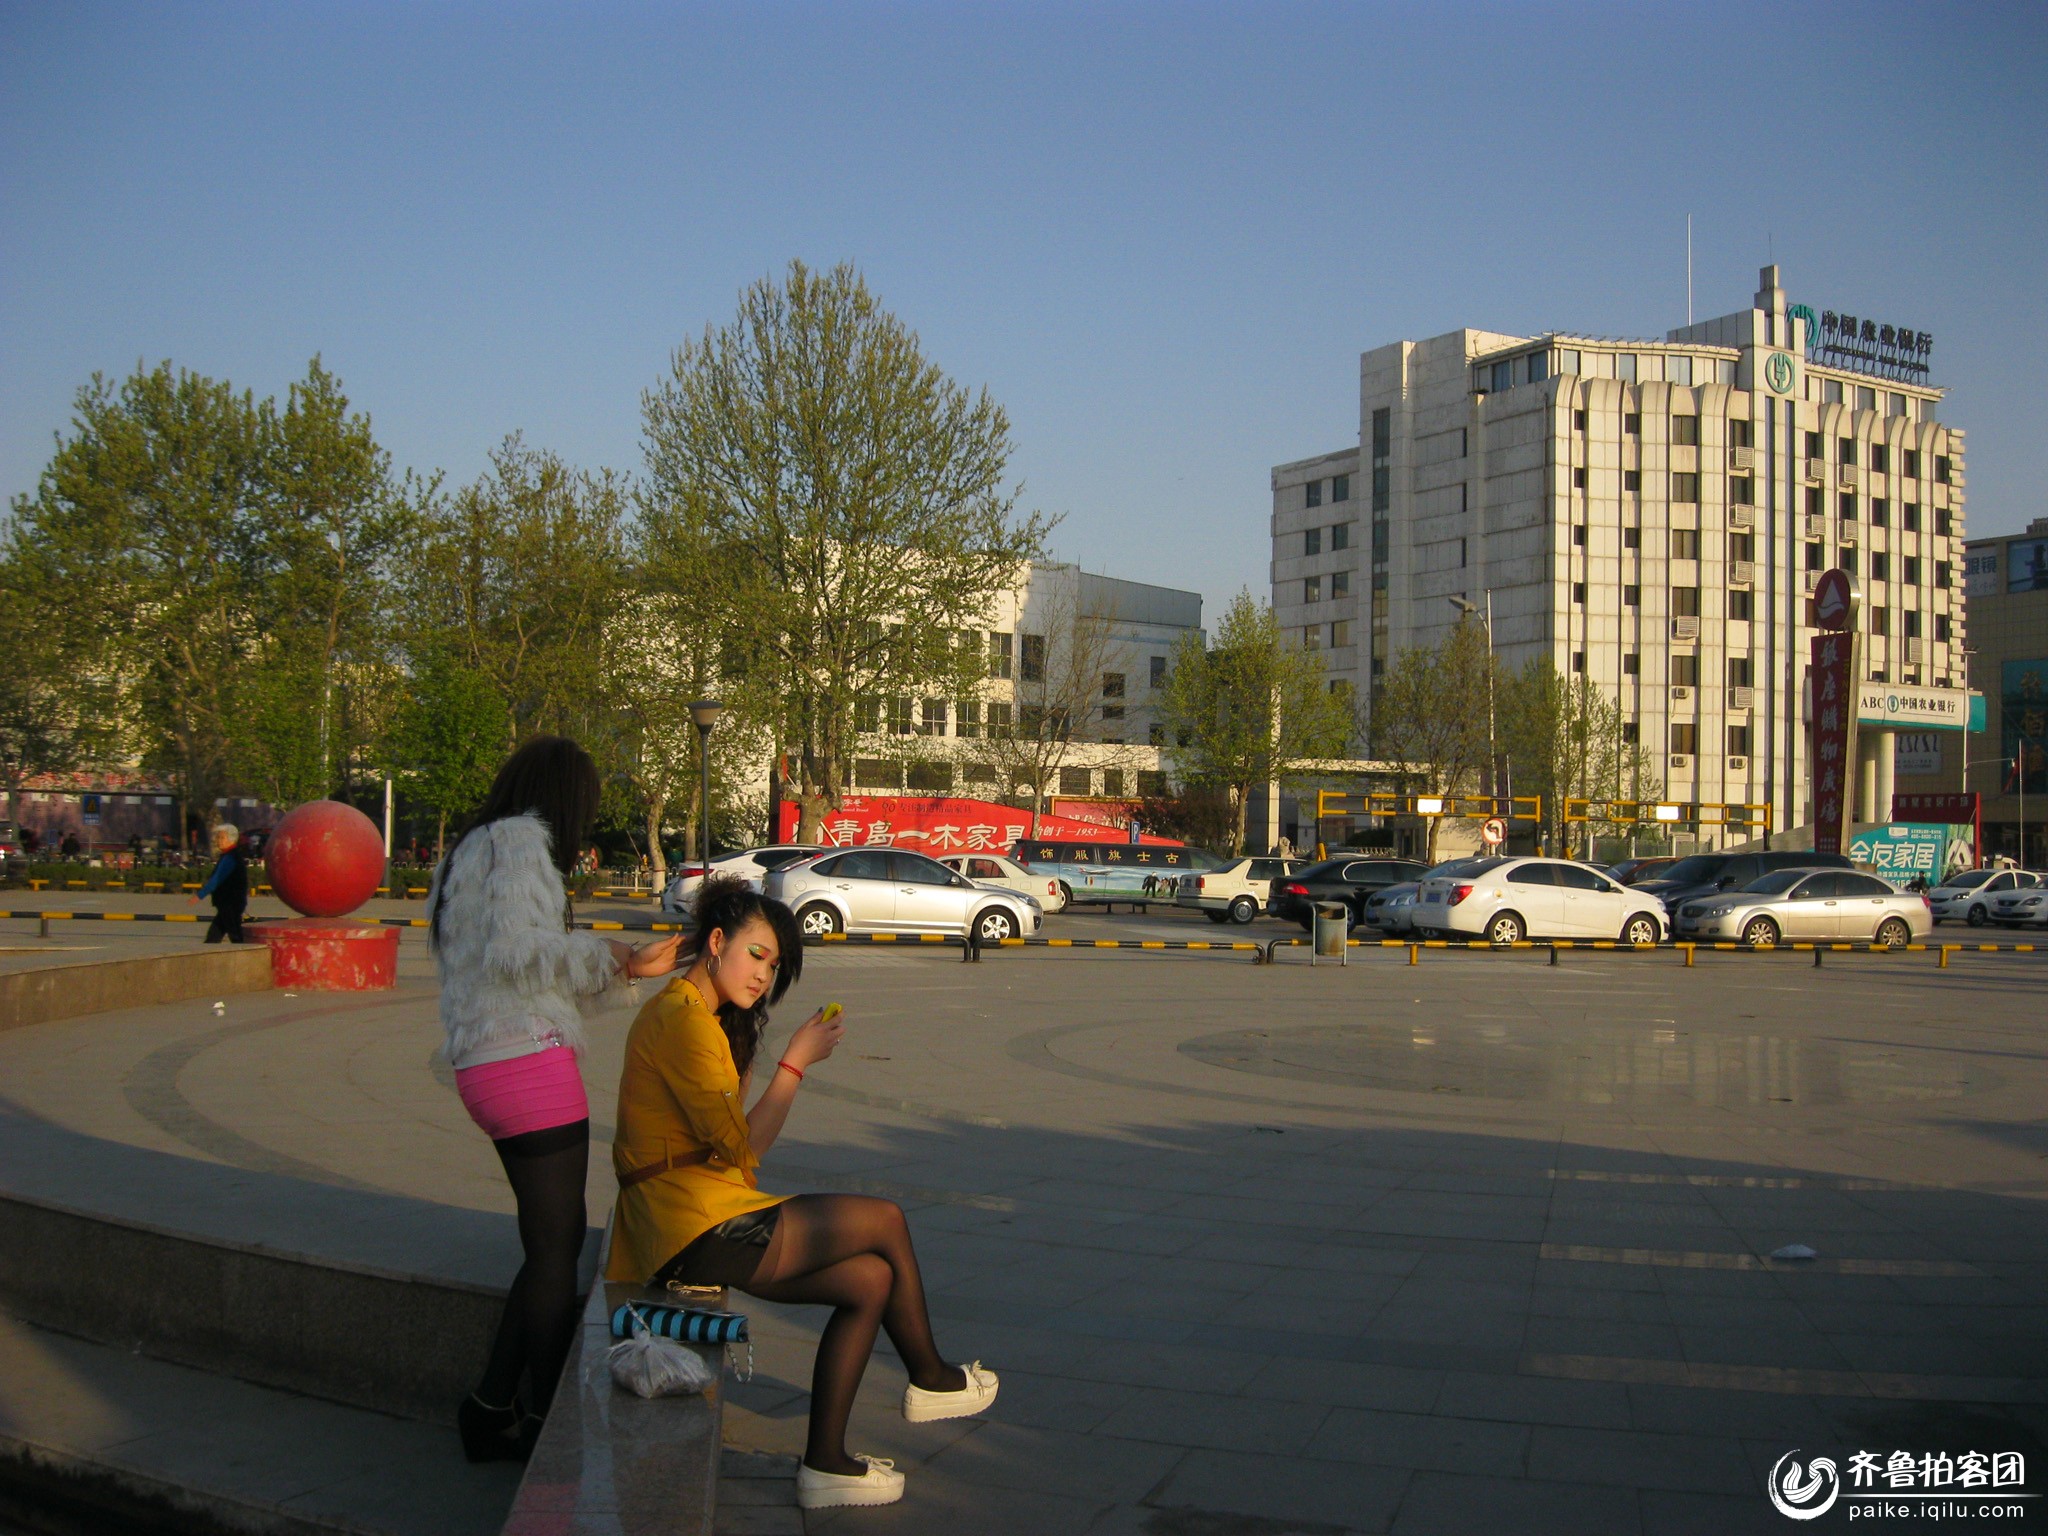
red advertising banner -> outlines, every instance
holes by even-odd
[[[1814,791],[1813,848],[1816,853],[1843,854],[1844,830],[1852,764],[1850,738],[1853,717],[1851,681],[1853,638],[1849,633],[1819,633],[1811,640],[1811,680],[1814,698],[1812,760]]]
[[[904,846],[935,856],[974,850],[1003,852],[1031,834],[1031,812],[985,801],[944,796],[847,796],[838,811],[826,815],[823,841],[841,846]],[[1040,814],[1038,835],[1043,838],[1111,843],[1123,843],[1126,837],[1105,824],[1061,815]],[[784,841],[793,841],[798,823],[798,806],[786,801],[782,806],[777,836]],[[1176,840],[1142,834],[1145,844],[1179,846]]]
[[[1132,801],[1085,799],[1055,796],[1049,802],[1053,814],[1077,821],[1094,824],[1120,833],[1126,833],[1132,820],[1139,814],[1140,804]]]

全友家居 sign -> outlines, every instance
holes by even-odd
[[[1889,823],[1854,834],[1847,851],[1853,861],[1885,876],[1921,876],[1934,884],[1946,870],[1946,856],[1951,834],[1947,825],[1908,823]]]

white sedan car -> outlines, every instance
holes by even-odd
[[[1632,943],[1656,943],[1668,930],[1664,905],[1652,895],[1620,885],[1600,870],[1568,860],[1544,858],[1476,858],[1422,880],[1414,911],[1413,926],[1429,935],[1482,936],[1493,943],[1511,944],[1529,937],[1603,938]]]
[[[1029,895],[979,884],[924,855],[893,847],[863,847],[833,851],[783,866],[769,874],[765,893],[789,905],[805,938],[820,938],[836,933],[935,933],[968,935],[985,944],[1038,933],[1043,908]]]
[[[2005,892],[1993,898],[1989,920],[1996,925],[2014,927],[2048,927],[2048,886],[2037,885]]]
[[[1008,889],[1035,899],[1048,914],[1062,911],[1066,903],[1060,891],[1060,882],[1054,877],[1030,873],[1008,857],[984,853],[945,856],[937,861],[976,883]]]
[[[1935,923],[1961,920],[1972,926],[1982,926],[1991,919],[1992,908],[2000,897],[2011,892],[2032,889],[2039,883],[2040,876],[2028,871],[1981,868],[1954,872],[1928,893],[1928,903]]]
[[[714,875],[737,875],[756,891],[764,890],[767,874],[785,864],[823,852],[822,845],[792,845],[758,847],[713,858],[710,868]],[[666,912],[677,913],[687,911],[704,877],[702,863],[693,862],[676,870],[662,896],[660,906]]]

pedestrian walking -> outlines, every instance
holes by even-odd
[[[246,943],[242,923],[249,892],[246,858],[242,849],[239,829],[233,823],[221,822],[214,827],[212,837],[217,858],[214,867],[198,893],[187,899],[192,906],[210,897],[214,907],[214,916],[203,942],[218,943],[224,937],[234,944]]]
[[[492,1140],[516,1202],[524,1260],[511,1285],[483,1378],[457,1411],[464,1450],[470,1461],[527,1458],[552,1398],[577,1324],[577,1266],[585,1238],[589,1110],[577,1059],[585,1044],[583,1011],[623,992],[626,978],[664,975],[675,967],[676,936],[635,947],[576,930],[565,881],[598,808],[602,784],[589,754],[565,737],[539,736],[523,745],[503,764],[481,808],[438,866],[428,890],[430,941],[441,976],[440,1015],[458,1092],[473,1120]]]
[[[695,899],[696,936],[688,970],[642,1008],[628,1036],[612,1158],[620,1184],[607,1279],[646,1285],[730,1286],[769,1301],[832,1307],[815,1355],[807,1445],[796,1477],[801,1508],[891,1504],[903,1496],[904,1478],[887,1459],[848,1452],[845,1432],[878,1329],[886,1330],[909,1375],[901,1411],[913,1422],[969,1416],[995,1400],[999,1379],[977,1362],[961,1367],[945,1363],[934,1343],[921,1274],[903,1211],[888,1199],[819,1193],[785,1197],[760,1192],[754,1171],[783,1128],[806,1074],[829,1057],[845,1032],[835,1009],[815,1012],[794,1032],[750,1110],[744,1108],[770,1006],[800,977],[802,938],[789,909],[731,876],[703,880]]]

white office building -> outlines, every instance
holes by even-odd
[[[1779,831],[1811,821],[1804,688],[1811,626],[1808,597],[1820,571],[1840,564],[1860,582],[1865,678],[1934,689],[1962,686],[1963,432],[1937,420],[1942,391],[1926,383],[1930,338],[1915,330],[1788,302],[1776,267],[1764,267],[1753,307],[1641,341],[1552,333],[1529,338],[1467,329],[1362,354],[1358,444],[1272,470],[1272,590],[1277,618],[1357,690],[1369,718],[1373,683],[1394,653],[1439,641],[1467,603],[1491,610],[1496,649],[1508,669],[1546,655],[1562,673],[1587,675],[1621,702],[1627,734],[1653,754],[1671,800],[1768,804]],[[1866,732],[1858,820],[1885,819],[1890,779],[1889,737]]]

